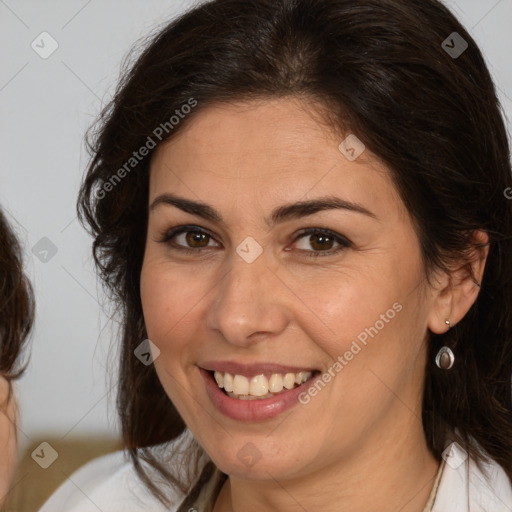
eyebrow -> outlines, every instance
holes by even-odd
[[[302,201],[281,206],[273,210],[269,218],[265,219],[266,223],[271,227],[277,224],[290,220],[302,218],[326,210],[341,209],[357,213],[366,215],[372,218],[377,219],[376,215],[361,204],[349,201],[334,196],[318,197],[314,200]],[[183,211],[203,218],[207,220],[222,223],[224,222],[222,215],[209,205],[205,203],[183,198],[170,193],[166,193],[159,196],[150,204],[150,211],[153,211],[157,206],[165,204],[176,207]]]

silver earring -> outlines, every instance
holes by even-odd
[[[455,360],[455,356],[450,348],[444,345],[439,351],[436,357],[435,361],[437,366],[441,369],[448,370],[452,368]]]
[[[435,359],[436,365],[441,369],[447,369],[445,370],[451,369],[455,361],[455,357],[452,350],[448,346],[443,346],[439,351]],[[445,320],[445,325],[446,323],[448,332],[451,328],[451,324],[449,320]]]

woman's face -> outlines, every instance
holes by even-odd
[[[387,442],[399,444],[422,435],[421,407],[425,360],[425,343],[428,327],[440,325],[432,290],[426,285],[418,239],[410,218],[391,181],[389,170],[367,150],[351,137],[339,148],[343,140],[308,112],[296,98],[213,106],[198,113],[181,135],[158,148],[151,163],[148,232],[141,278],[142,305],[149,338],[158,348],[154,364],[163,387],[196,438],[222,471],[245,478],[296,477],[364,453],[367,465],[378,459]],[[232,396],[267,394],[269,387],[276,392],[270,398],[242,399]],[[214,380],[213,369],[223,385],[232,390],[229,397]],[[295,375],[300,383],[311,374],[312,378],[293,390]],[[179,234],[170,231],[186,226]]]
[[[16,435],[14,426],[16,419],[16,407],[13,395],[9,396],[9,385],[7,380],[0,374],[0,508],[6,497],[15,467],[16,457]]]

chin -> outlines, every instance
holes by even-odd
[[[224,447],[221,443],[216,443],[214,449],[208,452],[215,465],[224,473],[237,478],[251,480],[259,480],[288,479],[299,475],[303,470],[302,462],[297,461],[298,457],[290,451],[286,452],[279,448],[276,442],[272,442],[267,438],[264,444],[256,439],[252,441],[245,436],[243,440],[229,437],[226,441],[228,446]]]

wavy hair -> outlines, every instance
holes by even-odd
[[[324,106],[320,115],[335,129],[353,133],[390,168],[394,184],[415,224],[427,279],[435,269],[450,271],[450,262],[470,257],[473,230],[484,230],[489,236],[489,252],[478,298],[463,319],[444,335],[429,334],[422,417],[428,447],[439,461],[449,432],[457,428],[459,440],[479,463],[486,457],[473,443],[473,439],[512,477],[512,423],[511,400],[512,334],[512,204],[503,194],[512,184],[509,141],[497,92],[479,47],[453,14],[439,0],[215,0],[201,3],[175,19],[153,35],[131,64],[125,63],[117,91],[86,136],[91,157],[78,200],[79,217],[94,236],[93,252],[99,273],[122,315],[122,351],[119,377],[118,404],[124,442],[142,479],[162,501],[165,494],[147,477],[140,460],[146,461],[171,483],[186,492],[187,487],[149,447],[177,438],[186,426],[162,387],[153,366],[143,367],[133,355],[134,348],[146,337],[139,287],[146,235],[149,168],[153,150],[128,168],[125,163],[150,140],[159,144],[175,136],[204,108],[215,103],[293,96]],[[439,370],[434,363],[435,355],[442,345],[450,345],[458,357],[451,371]],[[194,110],[171,129],[169,119],[192,98],[198,103]],[[459,56],[447,50],[455,46],[454,31],[469,45]]]
[[[20,365],[20,357],[33,324],[35,303],[31,285],[23,272],[22,253],[20,245],[3,212],[0,209],[0,375],[10,383],[24,372],[26,365]],[[9,400],[11,390],[9,386]]]

